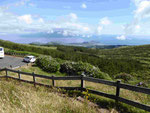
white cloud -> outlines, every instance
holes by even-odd
[[[17,2],[13,2],[3,6],[4,7],[7,9],[9,9],[11,7],[18,7],[22,6],[35,7],[37,5],[33,3],[32,4],[31,0],[18,0]],[[2,7],[1,5],[0,7]]]
[[[82,23],[78,21],[78,17],[75,13],[71,13],[67,15],[64,15],[63,18],[59,18],[55,20],[50,21],[46,21],[42,18],[38,16],[35,16],[30,14],[26,14],[19,16],[9,12],[7,10],[3,10],[0,6],[0,32],[7,33],[15,33],[19,34],[34,33],[38,32],[53,33],[56,31],[60,32],[60,34],[65,35],[73,36],[77,36],[81,35],[90,36],[90,35],[95,33],[94,29],[89,25],[85,23]]]
[[[140,25],[136,25],[135,27],[136,29],[140,29]]]
[[[74,13],[70,13],[69,16],[70,17],[72,21],[74,21],[78,19],[77,15]]]
[[[137,18],[141,19],[146,17],[150,17],[150,1],[146,0],[142,0],[144,1],[140,1],[135,4],[137,8],[135,11],[135,18]]]
[[[41,19],[37,17],[34,20],[32,16],[33,15],[28,14],[20,16],[14,14],[7,11],[8,10],[3,10],[0,6],[0,32],[7,33],[20,33],[18,34],[25,33],[30,33],[28,32],[32,33],[30,32],[40,31],[47,30],[49,26],[47,24],[43,25],[43,23],[39,22],[39,20],[42,21]]]
[[[144,0],[132,0],[132,3],[133,1],[135,5],[137,5],[142,1]]]
[[[27,5],[28,2],[29,4],[30,0],[20,0],[20,1],[10,4],[6,5],[9,7],[14,6],[20,6]]]
[[[40,23],[44,23],[44,22],[43,18],[39,18],[38,20]]]
[[[23,1],[18,2],[14,4],[16,6],[25,5],[25,1],[21,0]]]
[[[68,22],[63,24],[62,23],[62,27],[65,29],[71,29],[69,30],[73,33],[71,34],[79,35],[83,34],[87,34],[87,35],[92,33],[92,32],[91,28],[87,25],[82,23],[77,23],[79,22],[74,23],[70,22],[72,23]]]
[[[87,6],[84,2],[81,6],[81,8],[86,9],[87,7]]]
[[[27,24],[32,24],[33,20],[31,15],[29,14],[21,16],[20,16],[17,18],[21,21],[25,22]]]
[[[52,30],[50,30],[46,32],[50,34],[55,32],[53,31],[55,30],[50,29]]]
[[[101,35],[103,32],[103,31],[107,30],[109,26],[107,26],[113,23],[107,18],[109,17],[104,17],[100,19],[97,27],[96,28],[96,33],[97,35]]]
[[[132,22],[128,24],[127,23],[124,27],[124,30],[126,35],[135,34],[139,33],[140,35],[140,31],[143,31],[139,29],[143,29],[145,26],[146,25],[142,26],[138,25],[143,23],[141,22],[144,22],[146,18],[150,18],[150,0],[132,0],[136,7],[136,10],[134,12],[134,18]]]
[[[87,35],[87,38],[90,38],[91,36],[92,35]]]
[[[121,40],[126,40],[126,36],[125,35],[121,35],[121,36],[116,37],[116,39]]]
[[[126,35],[132,34],[135,33],[136,27],[134,26],[136,26],[140,23],[137,21],[133,21],[132,23],[124,25],[124,31]]]
[[[97,29],[97,34],[99,34],[100,35],[103,28],[102,26],[98,26]]]
[[[63,31],[63,36],[68,36],[69,34],[70,33],[66,30]]]
[[[136,25],[135,28],[135,33],[136,33],[140,32],[141,28],[141,26],[140,25]]]
[[[83,30],[86,32],[90,31],[89,27],[85,26],[84,25]]]
[[[101,19],[100,20],[100,24],[104,25],[108,25],[112,23],[111,22],[108,18],[109,17],[105,17]]]

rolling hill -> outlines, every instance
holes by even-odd
[[[52,46],[39,46],[24,44],[20,44],[2,40],[0,40],[0,46],[6,47],[5,48],[5,52],[10,54],[11,55],[12,53],[16,53],[16,55],[20,53],[24,55],[32,54],[38,57],[40,55],[49,55],[57,59],[58,62],[71,61],[78,62],[80,61],[89,63],[97,67],[103,72],[107,73],[113,80],[120,79],[124,82],[126,82],[135,85],[139,83],[140,82],[144,83],[143,87],[150,87],[149,83],[150,77],[150,70],[149,72],[150,64],[150,57],[149,59],[150,53],[150,45],[132,46],[125,46],[117,48],[109,49],[92,49],[83,47],[67,46],[62,45]],[[120,78],[120,74],[128,78],[129,75],[130,80],[126,81],[122,78]]]

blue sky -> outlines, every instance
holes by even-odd
[[[129,36],[138,36],[142,36],[146,36],[146,37],[150,35],[150,20],[149,22],[150,16],[150,0],[0,0],[0,37],[9,37],[11,33],[13,36],[17,36],[17,38],[23,36],[25,39],[25,36],[38,37],[45,38],[44,36],[51,38],[66,38],[74,38],[79,37],[84,39],[88,39],[92,40],[92,38],[104,35],[113,35],[115,39],[123,41],[131,39]]]

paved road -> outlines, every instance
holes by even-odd
[[[0,59],[0,68],[2,68],[6,67],[10,68],[11,65],[12,67],[13,68],[20,66],[27,65],[25,64],[27,63],[23,62],[23,58],[16,57],[10,56],[6,56],[2,59]]]

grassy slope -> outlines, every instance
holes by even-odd
[[[106,49],[100,50],[98,54],[100,57],[115,58],[126,58],[131,59],[129,58],[139,59],[143,58],[143,60],[149,59],[148,58],[150,55],[150,45],[141,45],[139,46],[127,46],[118,48],[110,49]]]
[[[134,81],[132,81],[131,80],[131,85],[132,83],[133,82],[133,84],[135,84],[141,81],[146,82],[148,85],[150,78],[150,69],[149,71],[150,65],[150,45],[141,45],[139,46],[127,46],[118,48],[110,49],[106,49],[100,50],[98,54],[96,54],[100,57],[111,59],[133,59],[139,61],[140,65],[142,65],[147,70],[140,70],[139,72],[139,70],[133,73],[129,73],[132,75],[136,78],[138,79]],[[150,88],[150,85],[149,86]]]
[[[95,108],[89,106],[85,103],[82,103],[72,98],[67,97],[62,97],[59,93],[55,92],[52,92],[52,89],[48,89],[43,87],[38,87],[34,88],[33,85],[32,85],[25,83],[20,83],[12,80],[5,81],[7,80],[3,79],[0,82],[0,104],[1,102],[0,108],[0,112],[3,113],[45,113],[95,113],[97,112]]]
[[[121,91],[120,96],[131,100],[139,102],[145,104],[150,105],[150,95],[142,94],[143,93],[138,93],[131,91],[121,89]],[[89,82],[84,82],[84,86],[87,88],[96,90],[111,94],[115,94],[115,87],[108,86],[106,85],[100,84]],[[104,97],[90,95],[86,92],[84,92],[85,96],[90,96],[87,98],[91,98],[94,97],[94,101],[96,98],[96,101],[94,102],[100,103],[100,106],[105,107],[108,109],[112,109],[116,107],[115,102],[110,99],[102,98]],[[66,76],[59,73],[48,73],[43,71],[39,68],[35,66],[31,67],[31,66],[28,67],[24,67],[20,68],[21,71],[30,72],[34,72],[38,74],[46,75],[51,76],[51,75],[60,76]],[[143,113],[146,111],[140,111],[142,110],[126,105],[124,105],[120,104],[120,108],[121,112],[128,112]],[[74,81],[71,80],[67,81],[56,81],[56,86],[80,86],[80,81]],[[50,80],[40,79],[36,79],[38,82],[46,84],[52,84]],[[26,76],[22,75],[21,77],[24,79],[33,81],[33,78],[29,76]],[[18,76],[12,73],[9,73],[9,75],[14,75],[12,76],[18,77]]]

